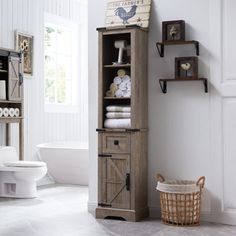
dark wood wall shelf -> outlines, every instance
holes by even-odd
[[[163,93],[167,93],[167,82],[177,82],[192,81],[199,81],[203,82],[204,88],[205,93],[208,93],[208,82],[206,78],[190,79],[184,78],[182,79],[159,79],[159,83],[162,91]]]
[[[199,53],[199,42],[194,40],[188,41],[180,40],[178,41],[173,41],[157,42],[156,45],[157,49],[159,53],[160,57],[164,57],[164,48],[165,46],[174,45],[182,45],[193,44],[195,46],[196,54],[197,56],[201,55]]]

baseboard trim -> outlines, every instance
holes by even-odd
[[[161,217],[161,211],[159,206],[149,206],[150,218],[153,219],[160,219]],[[201,214],[201,221],[206,222],[218,222],[214,220],[216,219],[215,218],[211,212],[207,211],[202,211]]]
[[[95,216],[95,212],[98,205],[97,202],[88,201],[87,206],[88,212],[90,213],[94,216]]]

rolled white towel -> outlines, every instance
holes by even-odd
[[[106,112],[106,117],[110,119],[121,118],[130,118],[131,117],[131,113],[129,112],[108,112],[107,114]]]
[[[122,81],[121,77],[118,76],[114,78],[113,83],[116,83],[114,84],[119,85]]]
[[[106,119],[104,122],[104,127],[107,128],[130,128],[131,126],[131,119]]]
[[[9,115],[10,117],[14,117],[15,113],[14,108],[10,108],[9,111]]]
[[[20,116],[20,112],[19,108],[15,108],[14,111],[14,115],[15,117],[19,117]]]
[[[128,90],[131,90],[131,83],[127,83],[126,85]]]
[[[131,82],[131,79],[129,75],[125,75],[122,79],[123,82]]]
[[[119,89],[115,92],[115,96],[118,97],[123,97],[123,91]]]
[[[131,107],[129,106],[116,106],[110,105],[106,107],[106,110],[109,112],[131,112]]]
[[[122,81],[119,85],[119,89],[123,91],[127,90],[127,88],[126,83]]]
[[[130,90],[126,90],[125,92],[124,90],[124,97],[127,97],[125,98],[131,97],[131,91]]]
[[[0,108],[0,117],[4,116],[3,115],[3,110],[4,109]]]
[[[8,117],[9,115],[9,109],[8,108],[4,108],[3,111],[3,115],[4,117]]]

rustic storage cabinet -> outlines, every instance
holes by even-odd
[[[11,145],[11,123],[19,123],[19,157],[22,161],[24,157],[23,149],[24,143],[23,129],[24,131],[23,120],[23,85],[22,62],[22,54],[18,51],[0,48],[0,71],[1,91],[0,108],[19,108],[19,116],[15,116],[11,117],[9,116],[5,117],[3,114],[0,118],[0,124],[6,124],[6,146]],[[4,99],[3,94],[6,94]],[[3,88],[3,84],[5,85]]]
[[[107,218],[111,217],[120,218],[131,221],[137,221],[148,216],[147,197],[147,31],[138,27],[130,27],[132,28],[112,29],[106,29],[104,28],[98,29],[99,35],[99,94],[98,135],[98,198],[98,206],[96,210],[96,218]],[[104,121],[106,117],[106,105],[127,105],[131,107],[131,128],[104,128]],[[131,97],[126,98],[106,97],[106,92],[117,72],[120,68],[124,69],[131,78]],[[117,60],[118,55],[118,51],[114,46],[115,40],[126,40],[131,49],[131,56],[126,63],[121,65],[111,64]]]

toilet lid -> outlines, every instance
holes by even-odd
[[[35,161],[18,161],[14,162],[8,162],[4,163],[4,166],[11,167],[45,167],[46,165],[46,163],[45,162]]]

